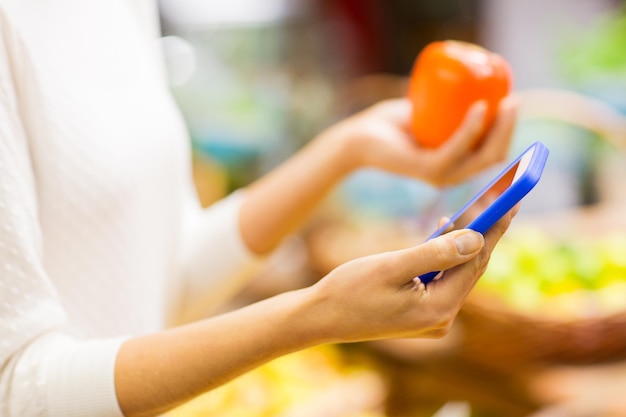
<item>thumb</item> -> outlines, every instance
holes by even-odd
[[[482,100],[474,103],[470,108],[460,126],[453,134],[441,147],[441,151],[447,154],[450,161],[458,161],[470,151],[480,137],[485,122],[485,118],[488,106],[486,101]]]
[[[404,272],[398,275],[405,278],[409,276],[412,278],[429,272],[438,271],[445,271],[470,260],[478,254],[484,245],[484,237],[479,233],[469,229],[463,229],[450,232],[428,241],[418,246],[396,252],[397,256],[395,260],[398,270]]]

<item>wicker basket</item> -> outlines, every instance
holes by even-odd
[[[575,320],[566,320],[546,319],[492,307],[474,297],[464,305],[458,319],[465,330],[463,339],[459,346],[459,353],[488,367],[514,369],[570,364],[593,364],[623,360],[626,359],[626,312],[605,316]]]

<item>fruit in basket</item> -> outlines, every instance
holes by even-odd
[[[386,417],[378,411],[386,395],[386,388],[381,377],[368,359],[351,357],[349,361],[342,350],[336,345],[323,345],[297,352],[278,358],[247,373],[220,387],[201,395],[166,414],[167,417],[245,417],[249,416],[262,417],[291,416],[348,415],[355,417]],[[335,404],[338,398],[344,400],[345,405]]]
[[[574,237],[567,240],[551,238],[539,230],[526,228],[522,230],[512,230],[503,238],[494,251],[489,266],[476,287],[478,296],[494,295],[513,309],[524,313],[545,315],[550,317],[567,318],[591,317],[626,310],[626,236],[603,236],[592,240]]]
[[[423,147],[436,148],[449,139],[462,122],[467,111],[475,101],[484,100],[488,105],[483,132],[491,126],[497,113],[499,102],[510,93],[512,82],[512,72],[507,61],[500,56],[477,45],[465,42],[447,40],[429,43],[420,53],[416,59],[409,80],[408,97],[412,104],[412,132],[417,142]]]

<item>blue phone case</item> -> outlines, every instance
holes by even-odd
[[[474,230],[483,234],[504,215],[509,211],[525,196],[530,192],[538,182],[541,176],[546,163],[549,152],[548,148],[540,142],[535,142],[522,153],[504,169],[486,186],[451,217],[449,221],[433,233],[427,240],[433,239],[443,233],[470,207],[479,199],[520,161],[524,155],[534,147],[534,151],[531,159],[525,172],[499,196],[479,215],[466,226],[465,228]],[[425,285],[438,275],[440,271],[434,271],[419,276],[419,278]]]

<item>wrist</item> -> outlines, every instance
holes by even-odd
[[[290,306],[287,307],[286,314],[283,316],[286,320],[283,324],[288,333],[287,339],[291,340],[292,347],[290,350],[299,350],[322,344],[338,342],[337,338],[334,336],[331,315],[324,297],[315,285],[314,286],[283,294],[279,297],[283,296],[290,297],[291,301]]]
[[[315,142],[321,147],[329,166],[333,171],[338,179],[342,179],[358,169],[362,166],[361,159],[362,147],[357,143],[358,139],[354,133],[350,131],[350,126],[347,122],[342,122],[321,133]]]

